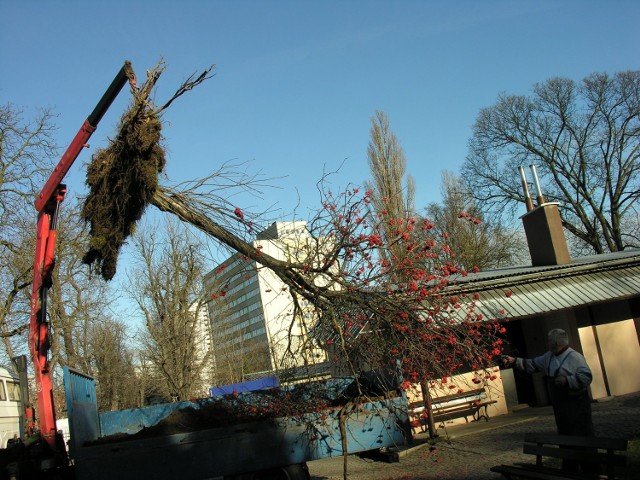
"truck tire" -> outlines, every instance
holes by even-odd
[[[306,463],[298,464],[284,466],[271,469],[226,477],[225,480],[310,480],[310,475]]]

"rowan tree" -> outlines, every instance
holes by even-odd
[[[566,78],[553,78],[535,85],[530,95],[500,95],[494,105],[481,110],[474,125],[467,158],[461,174],[474,198],[483,209],[501,212],[525,201],[518,173],[519,165],[536,164],[546,201],[558,202],[564,228],[569,232],[578,251],[601,253],[639,246],[640,225],[637,220],[637,204],[640,193],[640,71],[627,71],[614,74],[594,73],[577,82]]]
[[[395,135],[390,129],[387,115],[378,111],[372,119],[371,137],[368,149],[369,166],[373,179],[365,184],[370,194],[370,208],[377,228],[381,233],[381,242],[376,252],[385,265],[384,272],[388,277],[376,279],[376,285],[416,285],[414,274],[433,270],[443,263],[455,263],[470,269],[476,264],[468,262],[474,258],[454,254],[463,241],[478,235],[475,224],[459,221],[459,213],[466,211],[459,201],[453,202],[453,194],[444,200],[448,203],[446,210],[432,205],[427,210],[428,218],[417,216],[414,204],[414,181],[406,172],[406,159]],[[413,369],[413,381],[424,383],[432,379],[433,370]],[[414,249],[417,244],[429,249],[429,255],[416,255]],[[433,228],[411,230],[415,224],[428,225]],[[380,326],[379,330],[388,336],[388,326]],[[389,350],[378,344],[374,350]],[[477,246],[467,244],[470,248],[469,255]],[[389,358],[401,359],[401,355],[397,354]]]
[[[483,319],[474,313],[474,299],[446,296],[447,287],[452,276],[469,274],[450,261],[435,262],[432,271],[422,268],[425,256],[435,260],[444,258],[441,249],[449,249],[439,241],[423,234],[434,228],[431,222],[410,219],[398,233],[410,254],[402,265],[387,262],[379,252],[387,247],[383,240],[382,224],[388,219],[375,220],[369,210],[370,199],[368,193],[355,188],[342,194],[326,194],[322,209],[308,222],[308,229],[315,242],[308,242],[303,262],[282,261],[269,256],[212,219],[214,214],[203,200],[185,196],[161,186],[156,192],[152,203],[163,211],[172,213],[239,252],[247,258],[275,272],[291,291],[294,305],[293,321],[299,321],[310,304],[314,311],[315,335],[324,341],[323,348],[332,345],[346,369],[356,373],[366,366],[389,370],[400,358],[405,377],[413,381],[448,377],[464,366],[474,369],[485,368],[499,352],[500,327],[490,319]]]
[[[129,140],[137,149],[138,139],[128,140],[136,129],[148,130],[147,120],[157,122],[159,113],[150,98],[136,93],[132,107],[124,117],[117,139],[107,148],[93,171],[91,203],[84,211],[97,213],[87,217],[93,232],[116,232],[107,243],[107,253],[117,252],[127,235],[129,226],[111,222],[123,206],[114,204],[111,193],[110,174],[126,167],[140,170],[138,175],[130,175],[137,180],[146,179],[144,199],[131,199],[136,207],[150,204],[195,227],[247,259],[269,269],[281,279],[293,299],[291,322],[313,322],[313,338],[336,345],[341,364],[354,373],[367,369],[393,370],[399,359],[405,379],[412,380],[447,377],[462,367],[479,370],[491,363],[500,352],[500,327],[490,319],[484,319],[474,314],[473,299],[463,302],[461,297],[448,294],[447,287],[452,276],[468,274],[465,270],[443,255],[451,247],[425,233],[434,228],[430,221],[413,217],[398,218],[389,212],[372,215],[372,192],[354,187],[340,193],[334,193],[321,187],[322,206],[307,222],[311,239],[299,256],[285,260],[276,259],[251,244],[257,228],[255,217],[232,202],[216,185],[216,180],[231,176],[214,174],[182,185],[168,186],[158,182],[157,175],[163,164],[159,161],[151,162],[155,175],[143,157],[148,151],[155,160],[159,138],[143,152],[135,167],[121,153]],[[169,297],[152,305],[141,302],[150,323],[175,317],[164,313]],[[404,248],[402,261],[388,261],[394,257],[390,250],[399,244]],[[387,239],[389,225],[395,225],[393,241]],[[424,268],[425,257],[433,261],[431,270]],[[289,352],[295,354],[306,345],[295,345]],[[238,186],[249,185],[241,180],[247,177],[240,172]],[[155,82],[159,76],[150,71],[149,80]],[[102,268],[103,274],[110,275],[112,270]],[[144,298],[151,297],[153,291],[147,291]],[[152,92],[144,86],[139,91]],[[307,317],[310,308],[314,314]]]

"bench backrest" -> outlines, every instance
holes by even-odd
[[[481,396],[486,395],[485,387],[476,389],[447,395],[438,397],[434,397],[431,399],[432,403],[437,404],[449,402],[453,400],[469,398],[470,397]]]
[[[610,478],[614,477],[615,467],[624,467],[626,463],[626,455],[617,452],[624,452],[627,448],[627,440],[610,438],[570,436],[547,434],[526,434],[523,449],[523,453],[536,455],[536,465],[542,466],[542,457],[548,457],[606,465],[607,473]]]
[[[445,406],[449,406],[448,403],[466,399],[476,399],[480,400],[486,397],[486,392],[484,387],[476,389],[447,395],[438,397],[431,397],[431,405],[436,409]],[[424,407],[424,400],[420,400],[409,403],[409,409],[412,409]]]

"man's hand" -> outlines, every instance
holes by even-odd
[[[554,384],[559,387],[566,387],[568,382],[566,376],[560,375],[559,375],[554,378]]]
[[[511,356],[505,355],[504,354],[501,358],[502,362],[504,367],[510,367],[514,365],[516,361],[516,358]]]

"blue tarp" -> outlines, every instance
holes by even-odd
[[[279,383],[278,377],[274,376],[270,376],[259,379],[210,388],[210,396],[214,397],[237,393],[241,393],[278,387]]]

